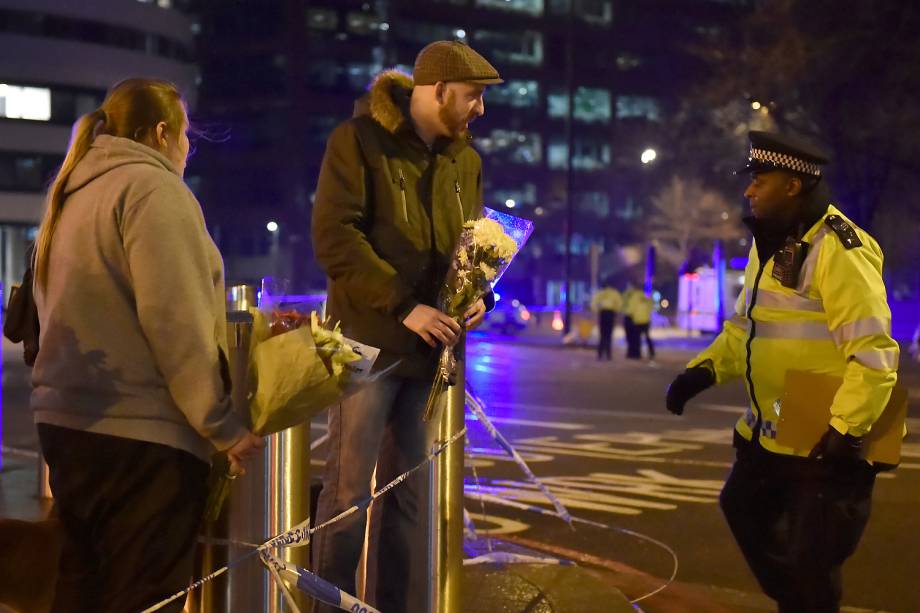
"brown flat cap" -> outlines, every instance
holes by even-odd
[[[469,82],[487,85],[504,83],[497,70],[483,57],[465,43],[458,41],[437,41],[426,46],[419,53],[416,59],[413,72],[413,80],[416,85],[432,85],[438,82]]]

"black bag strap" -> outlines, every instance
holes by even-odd
[[[32,366],[38,353],[40,328],[37,310],[33,293],[33,274],[31,266],[27,266],[21,285],[11,288],[7,310],[3,325],[3,333],[6,338],[15,343],[23,342],[24,346],[24,360],[27,365]]]

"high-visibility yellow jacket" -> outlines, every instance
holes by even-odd
[[[595,292],[592,298],[591,305],[591,310],[597,312],[603,310],[621,311],[623,305],[623,301],[620,292],[613,288],[609,287],[603,287]]]
[[[642,325],[650,323],[651,319],[651,315],[654,310],[654,303],[652,299],[640,290],[634,290],[625,302],[624,312],[630,317],[635,324]]]
[[[776,444],[777,407],[782,396],[786,369],[796,369],[843,377],[830,409],[829,424],[840,432],[860,436],[868,432],[884,410],[897,378],[899,347],[890,335],[891,317],[882,276],[883,253],[874,238],[851,223],[833,206],[829,206],[823,217],[808,230],[802,239],[810,245],[795,288],[786,287],[773,277],[774,257],[760,263],[755,245],[751,249],[743,288],[735,306],[735,313],[712,344],[689,363],[688,367],[709,362],[719,385],[743,376],[751,402],[746,414],[737,421],[736,430],[749,441],[756,426],[760,428],[759,444],[771,452],[790,455],[807,455],[810,450],[796,450]],[[825,220],[835,214],[850,225],[863,245],[849,248]]]

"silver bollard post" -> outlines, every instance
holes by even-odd
[[[53,497],[50,486],[50,470],[40,451],[39,454],[37,468],[38,477],[37,484],[37,497],[40,499],[52,499]]]
[[[461,438],[449,446],[432,462],[429,489],[429,611],[433,613],[461,613],[462,609],[463,503],[464,442]],[[465,336],[456,346],[457,365],[456,382],[444,392],[446,396],[439,420],[439,428],[434,447],[439,448],[464,427],[465,395]]]
[[[245,543],[259,544],[309,517],[310,493],[310,424],[306,423],[268,437],[262,455],[248,462],[246,475],[234,481],[223,511],[217,521],[205,526],[203,536]],[[282,612],[283,598],[259,559],[252,557],[229,572],[202,586],[189,602],[191,613],[227,613],[238,611],[277,613]],[[249,353],[253,319],[248,309],[256,304],[255,288],[251,286],[234,286],[228,290],[228,358],[233,386],[233,405],[250,424],[248,396]],[[203,545],[199,548],[198,575],[208,574],[249,551],[246,546]],[[277,556],[306,568],[309,564],[309,546],[286,548]],[[290,591],[297,605],[305,611],[308,607],[308,598],[295,588]]]

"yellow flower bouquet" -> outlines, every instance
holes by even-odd
[[[379,350],[345,338],[337,325],[331,328],[321,322],[315,311],[306,316],[294,310],[286,311],[274,310],[268,315],[257,309],[250,309],[253,319],[249,358],[249,379],[248,406],[253,433],[262,436],[267,436],[304,422],[358,389],[370,379],[370,371]],[[210,489],[204,517],[209,521],[217,520],[231,484],[226,456],[220,456],[213,467],[209,483]]]
[[[532,232],[533,222],[486,208],[483,217],[465,223],[458,240],[446,279],[438,298],[438,308],[462,324],[465,311],[487,294],[505,272]],[[432,387],[426,404],[425,421],[432,419],[440,395],[446,386],[453,384],[456,367],[456,358],[451,347],[444,347],[442,351]]]

